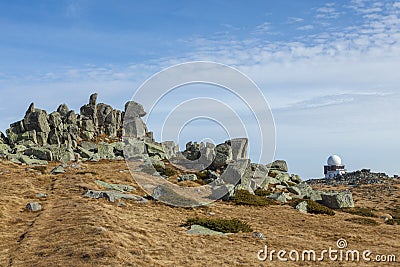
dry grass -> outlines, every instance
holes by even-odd
[[[302,250],[307,249],[321,250],[336,246],[336,241],[340,238],[345,238],[349,244],[349,248],[361,250],[370,249],[375,253],[386,254],[400,253],[400,226],[381,223],[373,227],[345,221],[355,215],[340,212],[333,216],[302,214],[287,205],[253,206],[244,206],[223,202],[217,202],[204,208],[176,208],[152,201],[146,204],[138,204],[132,201],[125,201],[124,207],[103,199],[97,200],[83,197],[86,188],[101,189],[93,182],[97,179],[112,183],[130,184],[138,188],[127,169],[125,162],[99,161],[101,162],[82,164],[81,168],[69,168],[65,174],[55,176],[25,170],[26,166],[21,166],[6,162],[0,162],[0,187],[0,266],[176,266],[271,266],[269,262],[258,262],[257,253],[267,243],[270,249]],[[202,236],[185,234],[186,228],[181,226],[187,219],[196,217],[232,219],[236,218],[249,223],[253,230],[264,233],[266,240],[253,238],[251,233],[239,233],[226,236]],[[36,213],[24,211],[25,203],[36,200],[42,204],[43,210]],[[309,266],[310,262],[281,262],[275,261],[272,266]],[[360,263],[346,263],[318,262],[315,266],[360,266]],[[370,207],[376,205],[360,195],[355,194],[356,203],[362,203],[361,207]],[[76,172],[95,172],[99,175],[80,175]],[[36,193],[47,193],[47,198],[37,198]],[[144,195],[145,193],[138,189],[135,194]],[[377,266],[363,262],[363,266]],[[397,266],[383,263],[381,266]],[[48,169],[57,165],[53,162]],[[143,174],[133,173],[136,177]]]

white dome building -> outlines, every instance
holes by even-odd
[[[327,161],[327,165],[324,166],[324,170],[325,178],[332,178],[338,175],[345,174],[346,172],[345,166],[342,163],[342,162],[341,158],[337,155],[333,155],[329,157]]]

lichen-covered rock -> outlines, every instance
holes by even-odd
[[[114,149],[112,145],[108,143],[103,142],[99,142],[101,143],[98,143],[98,153],[97,151],[98,156],[102,159],[111,159],[115,158]]]
[[[25,206],[26,210],[32,211],[36,212],[34,211],[38,211],[42,210],[42,206],[39,203],[35,202],[31,202],[29,203]]]
[[[323,193],[321,194],[322,200],[322,204],[330,208],[334,209],[349,208],[354,207],[354,202],[352,197],[352,193],[348,190],[343,190],[345,191],[337,192],[329,192]]]
[[[268,196],[268,198],[276,200],[280,202],[285,203],[289,200],[293,199],[292,198],[288,193],[282,192],[278,192],[280,193],[275,193]]]
[[[185,175],[180,175],[177,179],[178,182],[185,181],[196,181],[197,179],[197,178],[196,174],[183,174]]]
[[[229,142],[232,149],[232,159],[235,160],[242,159],[246,159],[247,157],[248,138],[236,138],[228,141]]]
[[[216,153],[215,158],[211,166],[213,170],[216,170],[221,168],[225,166],[233,159],[233,155],[231,146],[229,144],[225,143],[224,143],[216,146],[215,151],[216,149]]]
[[[303,201],[301,202],[295,206],[295,209],[302,213],[308,213],[307,208],[307,202],[305,201]]]
[[[49,161],[52,161],[53,159],[53,155],[51,151],[45,147],[35,146],[36,147],[27,148],[29,149],[25,150],[24,154],[28,156],[33,156],[38,159]]]
[[[277,170],[283,172],[288,172],[288,167],[286,161],[282,160],[277,160],[272,163],[268,164],[267,167],[273,170]]]
[[[46,110],[34,109],[33,104],[33,102],[27,111],[23,121],[26,131],[30,131],[34,130],[37,132],[50,132],[50,127],[48,121],[48,116]]]

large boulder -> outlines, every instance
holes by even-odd
[[[29,148],[26,150],[25,150],[24,154],[28,156],[32,156],[38,159],[42,160],[51,161],[53,160],[53,156],[51,151],[48,149],[43,147],[37,146]]]
[[[123,152],[125,159],[135,158],[144,154],[145,154],[146,148],[144,141],[142,140],[131,138],[125,140],[125,145],[123,148]]]
[[[125,114],[130,117],[142,117],[146,115],[146,113],[142,105],[134,101],[130,101],[125,104]]]
[[[26,131],[30,131],[34,130],[37,132],[50,132],[50,127],[48,121],[48,116],[46,111],[44,110],[36,109],[34,108],[34,104],[32,103],[28,109],[23,120],[24,126]]]
[[[330,208],[334,209],[349,208],[354,207],[354,202],[352,197],[352,193],[348,190],[343,190],[345,191],[337,192],[328,192],[321,194],[322,200],[322,204]]]
[[[250,160],[245,159],[241,159],[236,161],[229,163],[226,169],[222,174],[219,179],[225,182],[225,184],[229,184],[234,185],[238,184],[239,182],[247,185],[249,177],[246,177],[250,164]]]
[[[271,163],[266,166],[272,170],[277,170],[283,172],[288,172],[288,167],[286,161],[282,160],[277,160],[272,163]]]
[[[113,159],[115,158],[114,149],[113,145],[108,143],[103,142],[99,142],[101,143],[98,143],[98,154],[101,159]]]
[[[125,116],[124,127],[125,132],[124,135],[128,137],[138,138],[142,138],[146,136],[147,131],[147,127],[146,126],[140,117],[129,117]]]

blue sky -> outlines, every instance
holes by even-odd
[[[194,60],[210,60],[234,66],[254,80],[266,96],[275,117],[277,136],[276,157],[286,159],[292,172],[299,173],[305,178],[320,177],[326,158],[333,153],[341,155],[348,169],[353,170],[365,167],[391,174],[399,173],[400,83],[398,72],[400,68],[400,2],[367,0],[343,1],[299,0],[267,1],[81,1],[0,1],[0,130],[5,131],[9,123],[21,119],[31,100],[39,107],[52,111],[63,101],[76,110],[87,101],[89,93],[99,92],[99,100],[122,109],[125,102],[131,98],[136,88],[153,74],[173,64]],[[217,129],[198,132],[205,127],[193,125],[193,129],[188,128],[182,142],[190,136],[207,136],[219,141],[225,136]],[[149,128],[157,133],[161,121],[149,122]],[[195,95],[193,91],[180,94],[189,98]]]

